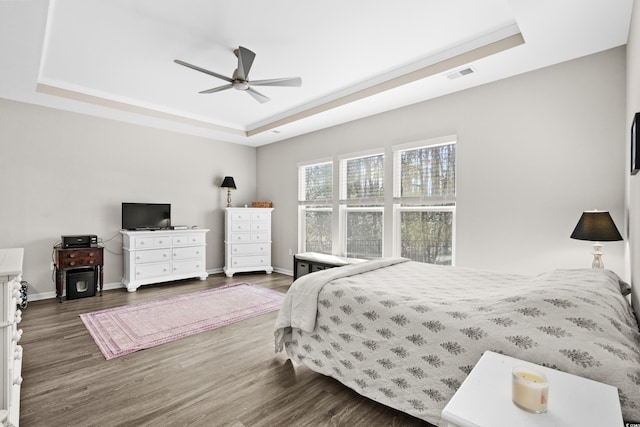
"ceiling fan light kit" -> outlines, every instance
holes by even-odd
[[[234,50],[234,53],[238,59],[238,64],[231,78],[206,69],[188,63],[178,59],[173,60],[175,63],[215,77],[228,82],[228,84],[201,91],[198,93],[209,94],[232,88],[246,92],[259,102],[264,104],[271,99],[252,88],[252,86],[270,86],[299,87],[303,83],[300,77],[283,78],[260,80],[251,81],[248,77],[251,68],[256,55],[249,49],[239,46],[239,48]]]

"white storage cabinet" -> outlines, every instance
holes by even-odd
[[[122,282],[129,292],[135,292],[139,286],[156,283],[198,277],[204,281],[208,276],[206,269],[206,237],[207,229],[189,230],[130,231],[123,230],[123,254],[124,272]]]
[[[23,248],[13,248],[11,249],[0,249],[0,284],[2,288],[0,306],[0,328],[2,332],[2,344],[0,349],[2,364],[0,371],[2,385],[0,389],[0,425],[11,425],[17,427],[19,423],[21,377],[22,359],[22,347],[18,343],[23,331],[17,327],[21,320],[21,311],[17,309],[17,305],[21,303],[20,293],[23,258]]]
[[[264,271],[268,274],[272,274],[273,268],[271,264],[271,214],[274,208],[226,208],[225,213],[225,263],[224,272],[228,278],[239,272]]]

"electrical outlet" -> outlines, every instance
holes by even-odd
[[[293,254],[293,252],[291,248],[289,250],[289,255],[292,256]]]

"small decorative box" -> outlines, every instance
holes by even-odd
[[[273,207],[273,203],[272,202],[264,201],[255,201],[253,202],[252,203],[252,207],[261,208],[269,208]]]

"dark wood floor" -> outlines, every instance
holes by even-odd
[[[273,426],[428,426],[426,423],[362,397],[333,379],[317,374],[303,366],[293,366],[284,354],[274,354],[273,329],[277,313],[270,313],[118,358],[106,361],[79,318],[78,314],[221,286],[228,283],[249,282],[285,292],[293,280],[289,275],[243,274],[228,278],[221,274],[211,276],[205,281],[185,281],[141,287],[135,294],[119,290],[104,291],[104,295],[59,303],[54,299],[31,302],[23,312],[21,344],[24,348],[20,422],[22,427],[41,426],[221,426],[238,427]]]

